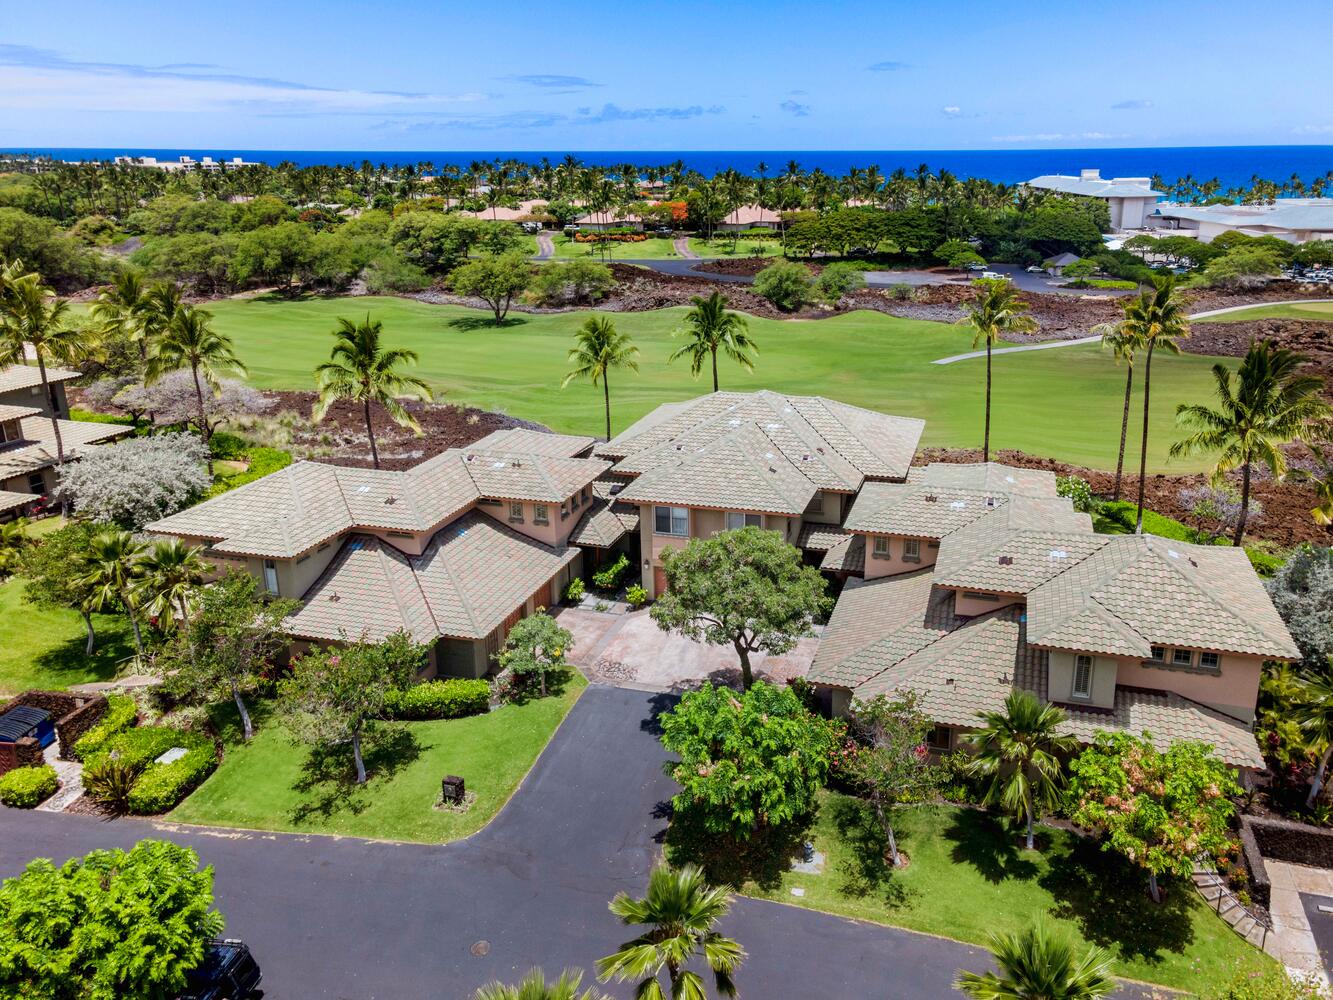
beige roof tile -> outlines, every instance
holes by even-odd
[[[925,467],[922,482],[937,487],[1039,497],[1056,497],[1056,474],[1050,471],[1019,468],[993,462],[968,464],[932,463]]]
[[[605,460],[580,459],[481,450],[471,448],[462,450],[461,460],[475,483],[479,495],[494,498],[559,504],[588,485],[609,468],[611,463]]]
[[[4,513],[21,507],[38,499],[34,494],[0,490],[0,513]]]
[[[593,484],[594,498],[571,533],[569,539],[571,544],[603,548],[611,548],[627,533],[637,531],[640,519],[638,507],[612,498],[611,488],[622,484],[600,479]]]
[[[0,369],[0,394],[41,385],[41,374],[37,365],[14,364]],[[81,373],[71,370],[48,366],[46,370],[48,383],[64,382],[79,377]]]
[[[38,407],[0,404],[0,422],[23,419],[23,418],[40,414],[44,412]]]
[[[858,574],[864,573],[865,563],[865,537],[858,535],[848,535],[827,550],[820,564],[820,569],[828,572]]]
[[[22,441],[0,448],[0,479],[18,476],[56,465],[58,460],[54,433],[49,416],[29,416],[21,419],[19,425]],[[73,460],[94,449],[102,443],[131,434],[134,429],[125,425],[86,421],[58,420],[66,460]]]
[[[595,437],[559,434],[526,428],[510,428],[495,431],[470,446],[466,450],[494,451],[562,458],[580,457],[589,450],[596,441]]]

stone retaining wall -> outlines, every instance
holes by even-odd
[[[0,715],[17,706],[29,706],[50,712],[59,742],[62,759],[72,760],[72,749],[76,740],[99,722],[107,710],[108,704],[104,695],[31,690],[14,697],[0,707]],[[0,752],[0,774],[15,767],[41,762],[41,752],[34,740],[24,738],[14,745],[13,752]]]
[[[1245,860],[1251,876],[1250,891],[1252,899],[1268,908],[1271,896],[1271,884],[1264,865],[1265,858],[1313,867],[1333,869],[1333,830],[1313,826],[1289,820],[1245,816],[1241,818],[1240,839]]]

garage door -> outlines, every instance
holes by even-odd
[[[655,595],[659,596],[666,592],[668,588],[667,579],[664,570],[660,567],[654,567],[653,574]]]

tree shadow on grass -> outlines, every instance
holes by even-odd
[[[771,827],[742,838],[717,833],[706,828],[701,811],[693,808],[675,809],[665,839],[667,860],[673,865],[692,863],[699,865],[713,884],[724,884],[736,887],[752,882],[762,889],[770,891],[778,887],[783,874],[789,870],[793,861],[804,858],[804,847],[814,816],[779,827]]]
[[[989,882],[997,884],[1010,879],[1031,880],[1038,875],[1038,867],[1030,857],[1024,857],[1026,852],[1021,840],[1024,834],[1012,828],[1010,824],[990,814],[976,810],[963,809],[954,812],[951,824],[944,832],[945,838],[953,843],[951,857],[954,863],[970,865]],[[1039,831],[1036,841],[1038,851],[1045,851],[1050,845],[1049,835]]]
[[[361,814],[373,802],[375,785],[386,780],[418,759],[424,749],[413,731],[405,726],[389,726],[377,733],[363,748],[363,758],[368,777],[366,784],[358,786],[355,781],[355,765],[350,746],[318,747],[310,749],[302,768],[302,777],[292,786],[304,799],[291,812],[291,821],[298,824],[313,818],[327,819],[338,813]]]
[[[1159,962],[1167,952],[1181,954],[1195,941],[1189,911],[1193,896],[1187,883],[1176,879],[1164,885],[1164,903],[1156,904],[1147,896],[1146,875],[1117,856],[1104,852],[1091,840],[1079,840],[1068,853],[1049,857],[1050,869],[1038,882],[1059,901],[1053,915],[1078,922],[1081,935],[1098,946],[1107,947],[1128,959]]]
[[[498,330],[525,325],[530,322],[527,318],[520,316],[510,316],[497,325],[493,317],[488,318],[473,316],[462,316],[448,321],[446,325],[463,332],[471,332],[479,330]]]
[[[32,657],[33,666],[50,677],[57,685],[110,680],[120,674],[122,667],[134,656],[134,647],[127,628],[125,632],[98,632],[94,654],[86,655],[86,636],[81,633]],[[66,674],[73,675],[67,682],[61,678]]]
[[[648,713],[640,722],[640,730],[660,738],[664,734],[660,719],[662,715],[673,710],[680,703],[680,695],[669,692],[657,692],[647,698]]]
[[[838,796],[824,806],[829,809],[840,839],[852,855],[838,864],[838,872],[841,877],[839,892],[853,898],[862,899],[873,896],[878,897],[888,907],[902,906],[909,901],[911,894],[895,875],[895,871],[888,857],[888,841],[869,804],[856,798]],[[899,831],[899,849],[911,854]]]
[[[566,668],[549,670],[546,674],[546,698],[560,698],[565,692],[574,675],[574,670]],[[542,698],[540,682],[534,677],[519,686],[512,688],[507,697],[510,704],[521,705]]]

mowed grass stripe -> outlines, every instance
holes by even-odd
[[[562,432],[602,434],[601,392],[584,383],[559,388],[573,334],[589,313],[515,314],[504,328],[488,326],[489,313],[389,297],[226,300],[208,304],[218,330],[232,338],[254,384],[264,388],[311,389],[313,368],[326,357],[338,316],[382,320],[387,343],[414,349],[422,358],[417,370],[446,401],[483,407],[538,421]],[[940,367],[931,360],[970,349],[971,337],[966,328],[857,311],[818,321],[784,321],[749,317],[750,332],[761,350],[752,374],[725,360],[720,363],[722,388],[740,390],[767,388],[799,394],[821,394],[882,411],[927,419],[924,446],[980,446],[984,379],[983,358]],[[1124,370],[1095,345],[995,357],[992,448],[1009,448],[1098,468],[1114,467],[1123,397]],[[639,373],[614,372],[611,381],[614,429],[621,429],[662,402],[690,398],[710,390],[708,377],[692,378],[685,362],[667,365],[685,309],[612,314],[618,327],[633,337],[641,352]],[[1149,464],[1151,471],[1196,471],[1209,465],[1206,457],[1167,462],[1167,450],[1178,435],[1174,421],[1175,404],[1211,398],[1210,357],[1160,355],[1154,359]],[[1138,445],[1138,417],[1131,421],[1130,455]]]

